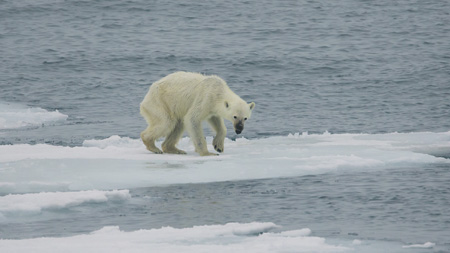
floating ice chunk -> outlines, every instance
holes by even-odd
[[[118,227],[105,227],[89,234],[63,238],[41,238],[21,240],[0,240],[0,248],[8,252],[61,252],[164,252],[168,253],[175,252],[194,253],[205,252],[213,252],[217,253],[226,252],[256,252],[260,253],[271,252],[352,252],[351,248],[326,243],[324,238],[305,236],[302,232],[297,236],[293,233],[275,233],[266,231],[278,227],[272,223],[255,223],[246,224],[232,223],[223,225],[199,226],[188,228],[177,229],[170,227],[164,227],[159,229],[141,230],[130,232],[121,231]],[[236,231],[246,232],[237,235]]]
[[[283,236],[292,237],[296,237],[307,236],[311,234],[311,230],[309,228],[305,228],[305,229],[296,230],[286,231],[279,233]]]
[[[401,247],[403,248],[433,248],[435,245],[436,244],[431,242],[427,242],[423,244],[419,244],[407,245]]]
[[[13,214],[17,212],[23,213],[32,212],[30,213],[39,212],[43,209],[60,209],[79,205],[85,203],[98,203],[110,201],[119,201],[129,199],[130,195],[128,190],[119,190],[107,191],[89,190],[91,191],[67,192],[45,192],[29,194],[15,195],[12,194],[0,197],[0,214]]]
[[[1,102],[0,105],[0,130],[5,129],[12,129],[26,127],[33,127],[45,125],[54,124],[59,122],[63,122],[69,117],[66,115],[61,113],[57,110],[53,111],[48,111],[39,107],[29,108],[25,106],[16,104],[6,103]]]
[[[248,140],[241,137],[235,141],[226,139],[226,152],[219,156],[201,157],[196,154],[189,138],[180,139],[179,147],[187,151],[188,155],[153,154],[147,150],[141,140],[115,136],[102,140],[86,140],[82,147],[68,147],[43,144],[31,145],[27,144],[7,145],[0,145],[0,194],[37,192],[42,191],[65,191],[98,189],[103,190],[122,189],[172,184],[199,183],[312,175],[334,170],[352,170],[387,169],[402,166],[420,166],[432,163],[449,163],[450,160],[428,154],[429,148],[438,146],[441,154],[450,154],[450,132],[444,133],[422,133],[373,135],[365,134],[320,134],[303,135],[298,138],[291,136],[279,136]],[[213,140],[209,136],[208,143]],[[418,153],[419,147],[422,152]]]
[[[356,239],[352,241],[352,244],[355,245],[361,245],[362,243],[362,241],[357,239]]]
[[[236,223],[229,223],[225,226],[229,226],[232,227],[232,233],[235,235],[242,236],[253,235],[257,235],[271,230],[278,227],[278,226],[273,223],[259,223],[255,222],[253,223],[242,224]]]
[[[142,147],[142,143],[138,140],[132,139],[128,137],[121,137],[117,135],[114,135],[106,139],[100,140],[85,140],[82,145],[85,147],[97,147],[103,149],[110,147],[132,148],[140,148]]]

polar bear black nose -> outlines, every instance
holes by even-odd
[[[240,134],[243,130],[244,129],[244,125],[240,122],[241,123],[236,124],[235,129],[236,134]]]

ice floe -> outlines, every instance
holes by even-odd
[[[427,242],[423,244],[415,244],[402,246],[402,248],[433,248],[435,245],[436,244],[431,242]]]
[[[304,176],[339,170],[356,170],[385,169],[409,166],[421,166],[438,163],[449,163],[450,145],[450,132],[438,133],[345,134],[298,134],[257,139],[240,138],[233,141],[226,138],[225,153],[218,156],[199,157],[188,137],[180,141],[179,147],[187,151],[187,155],[154,154],[147,151],[140,140],[116,136],[101,140],[86,140],[82,146],[72,147],[43,144],[29,145],[30,144],[0,145],[0,194],[13,193],[28,193],[46,191],[107,190],[189,183],[200,183],[239,180]],[[212,138],[207,138],[210,143]]]
[[[271,252],[353,252],[353,249],[345,246],[327,243],[325,239],[320,237],[310,236],[308,229],[284,232],[271,232],[279,227],[271,222],[262,223],[255,222],[251,223],[230,223],[222,225],[197,226],[179,229],[170,227],[164,227],[159,229],[143,230],[128,232],[122,231],[116,226],[106,227],[88,234],[62,238],[41,238],[18,240],[0,240],[0,250],[7,252],[114,252],[182,252],[186,253],[193,252],[197,253],[206,252],[253,252],[258,253]]]
[[[11,129],[27,127],[39,127],[43,125],[48,125],[60,123],[66,121],[69,115],[61,114],[58,110],[52,111],[48,111],[44,109],[37,107],[27,107],[22,105],[11,103],[0,102],[0,130],[7,129]]]
[[[67,192],[45,192],[26,194],[11,194],[4,196],[0,196],[0,214],[7,215],[7,214],[28,213],[40,212],[44,209],[60,209],[80,205],[84,203],[100,203],[110,201],[120,201],[129,199],[131,197],[128,190],[98,191],[100,190],[88,190],[90,191]]]

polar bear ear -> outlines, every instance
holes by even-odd
[[[226,100],[225,102],[225,107],[228,108],[229,106],[228,102]]]
[[[250,103],[249,104],[250,110],[253,110],[255,106],[255,104],[256,103],[252,102]]]

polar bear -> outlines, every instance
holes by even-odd
[[[214,75],[208,76],[196,73],[184,72],[175,72],[159,80],[151,85],[148,92],[140,105],[140,113],[148,123],[148,127],[141,133],[141,138],[149,151],[159,154],[163,153],[186,154],[186,152],[175,147],[186,129],[195,147],[195,151],[202,156],[217,155],[208,151],[202,127],[202,121],[207,120],[216,134],[212,143],[216,151],[224,152],[224,141],[227,131],[224,123],[224,119],[231,121],[237,134],[243,131],[245,121],[249,119],[255,106],[254,101],[248,104],[231,90],[223,79]],[[161,137],[166,137],[162,145],[162,151],[155,146],[155,141]]]

